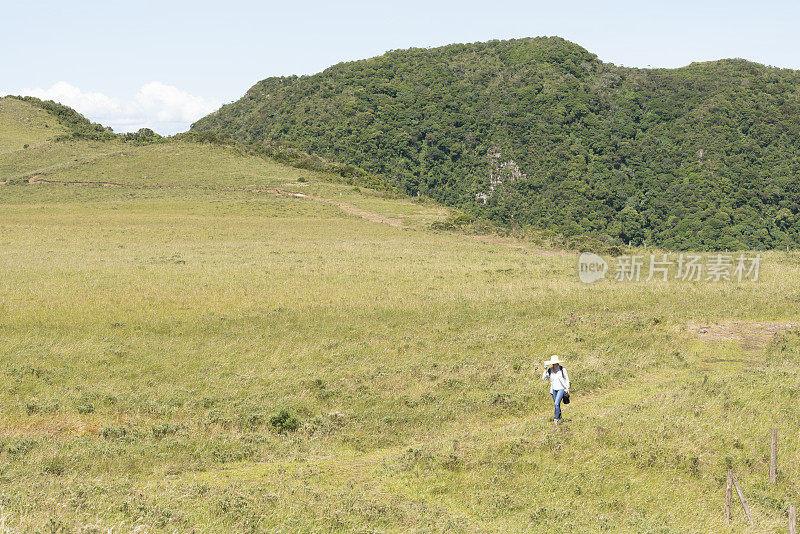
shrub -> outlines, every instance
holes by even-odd
[[[295,431],[300,427],[300,422],[289,410],[284,408],[278,413],[270,417],[270,424],[278,433],[291,432]]]
[[[102,437],[109,440],[122,438],[126,436],[127,432],[126,428],[119,426],[121,427],[104,427],[99,433]]]
[[[130,141],[136,144],[146,144],[160,142],[165,140],[163,137],[148,128],[143,128],[135,132],[123,134],[126,141]]]
[[[162,423],[164,424],[153,425],[151,431],[152,429],[152,434],[155,439],[160,439],[166,436],[171,435],[177,433],[180,428],[178,425],[171,424],[167,423]]]
[[[76,408],[79,414],[87,414],[94,413],[95,411],[95,407],[93,403],[89,402],[86,403],[78,404]]]
[[[146,432],[136,427],[131,427],[117,426],[119,427],[108,426],[99,431],[99,435],[105,439],[110,441],[113,440],[118,440],[130,443],[140,440],[146,437]]]
[[[38,442],[34,439],[26,438],[17,438],[9,444],[7,449],[10,454],[15,455],[23,455],[31,451],[36,446]]]
[[[47,459],[43,467],[43,471],[48,474],[59,476],[63,475],[66,472],[67,464],[66,460],[62,456],[58,456]]]
[[[32,415],[38,413],[51,413],[56,412],[59,408],[58,402],[52,400],[46,403],[41,402],[37,399],[32,399],[26,403],[25,408],[27,414]]]

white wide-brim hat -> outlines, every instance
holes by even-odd
[[[546,367],[554,364],[559,364],[563,363],[557,355],[553,355],[550,359],[551,360],[544,362]]]

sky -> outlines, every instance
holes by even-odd
[[[376,56],[392,49],[438,46],[451,43],[555,35],[580,44],[606,62],[635,67],[681,67],[695,61],[739,57],[778,67],[800,69],[800,2],[769,0],[759,1],[634,1],[534,0],[434,1],[406,0],[388,3],[375,0],[299,1],[109,0],[68,1],[4,0],[0,15],[0,94],[25,94],[58,101],[119,132],[134,131],[145,126],[165,135],[185,131],[196,120],[240,96],[257,81],[270,76],[313,74],[339,62]]]

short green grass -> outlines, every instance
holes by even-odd
[[[0,98],[0,154],[4,159],[10,153],[41,145],[61,134],[66,133],[65,129],[49,114],[45,111],[13,98]]]
[[[755,348],[698,339],[690,323],[798,321],[800,255],[766,253],[760,281],[740,283],[579,283],[574,252],[543,254],[426,228],[447,212],[429,204],[390,198],[226,149],[172,142],[142,147],[85,143],[45,144],[28,152],[18,174],[33,173],[52,180],[120,182],[124,187],[16,183],[0,189],[0,525],[12,531],[228,531],[698,532],[747,530],[741,509],[736,507],[730,528],[722,520],[726,470],[735,469],[760,530],[781,532],[788,503],[799,504],[798,394],[800,338],[789,331]],[[562,425],[554,428],[547,385],[539,380],[543,359],[561,353],[573,378],[573,398]],[[779,428],[779,483],[767,484],[769,428]],[[404,228],[373,222],[342,210],[340,203],[404,222]],[[297,429],[281,432],[276,417],[284,409],[300,423]],[[85,162],[55,162],[49,153],[74,149]],[[304,191],[305,199],[272,190]]]

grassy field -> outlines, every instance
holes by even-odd
[[[764,253],[760,280],[737,283],[646,282],[581,284],[577,276],[577,253],[539,250],[526,244],[431,230],[429,224],[448,215],[443,208],[384,196],[227,149],[174,142],[145,146],[120,143],[47,142],[60,127],[45,116],[25,122],[25,108],[16,109],[18,121],[0,120],[0,221],[0,530],[55,532],[91,531],[472,532],[743,532],[749,529],[738,504],[727,528],[722,515],[727,468],[734,469],[753,513],[757,531],[785,532],[788,504],[800,505],[799,390],[800,336],[786,325],[800,325],[800,253]],[[560,426],[553,426],[548,386],[540,380],[542,360],[561,353],[572,378],[573,399]],[[769,428],[779,431],[778,484],[767,483]],[[107,186],[41,181],[114,183]]]

